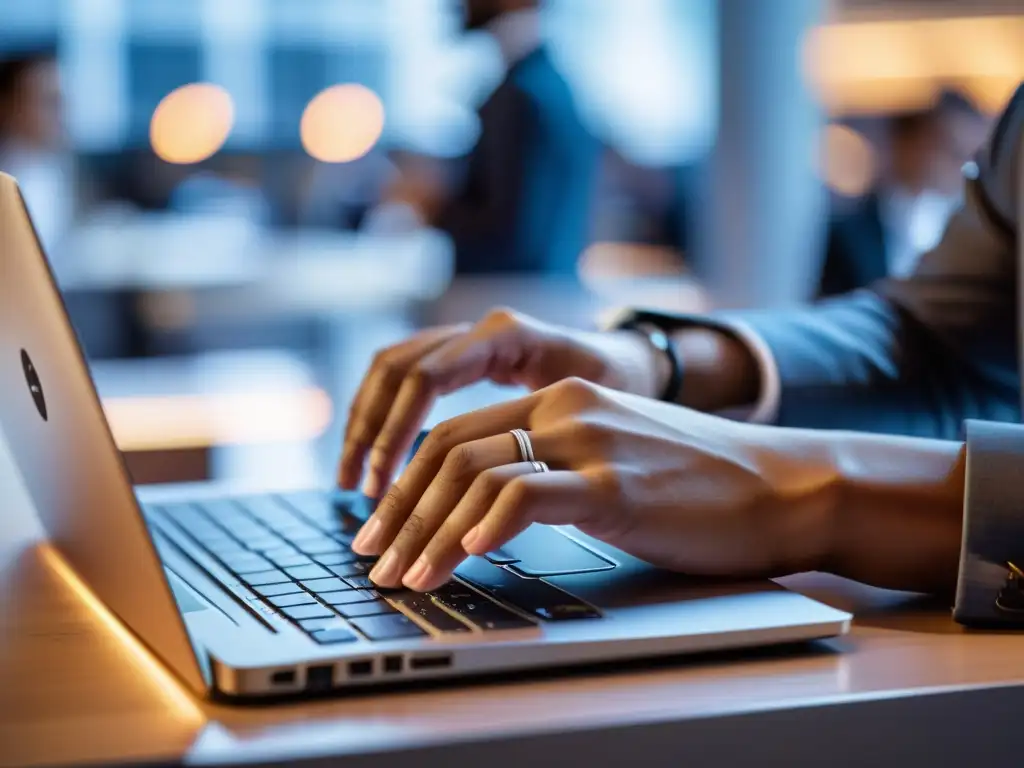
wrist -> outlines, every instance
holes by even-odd
[[[758,448],[758,471],[768,482],[770,493],[765,497],[760,514],[768,516],[769,523],[765,528],[772,559],[778,575],[802,572],[831,570],[837,539],[837,522],[840,510],[841,480],[828,439],[828,434],[809,430],[785,429],[747,424],[736,424]]]
[[[658,400],[664,391],[672,374],[671,362],[663,350],[658,349],[644,335],[633,330],[617,330],[602,335],[602,346],[609,361],[608,372],[602,384],[618,390]]]
[[[955,442],[840,432],[820,434],[818,440],[825,445],[833,476],[828,515],[831,533],[822,568],[834,574],[883,588],[945,594],[955,586],[960,554],[965,468],[963,446]]]
[[[678,331],[673,337],[675,348],[686,374],[683,380],[679,401],[682,405],[706,412],[714,412],[751,405],[756,402],[760,387],[760,373],[757,361],[743,341],[726,332],[708,327],[693,327]]]

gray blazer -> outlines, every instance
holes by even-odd
[[[966,437],[966,465],[963,538],[954,616],[964,624],[1024,628],[1024,428],[1021,424],[1021,353],[1024,338],[1024,155],[1024,86],[1018,89],[977,160],[977,171],[966,180],[965,203],[949,224],[941,243],[922,259],[912,278],[885,281],[865,290],[788,312],[738,313],[710,318],[665,318],[676,326],[697,323],[729,325],[729,319],[740,320],[762,337],[774,355],[782,384],[777,423],[783,425],[893,432],[948,438]]]
[[[941,243],[922,259],[915,274],[907,279],[887,279],[868,289],[793,311],[739,312],[721,318],[737,317],[762,336],[774,354],[783,387],[777,424],[824,428],[843,428],[949,438],[960,437],[964,420],[1021,421],[1019,358],[1021,331],[1019,293],[1024,240],[1020,235],[1024,200],[1024,84],[1017,91],[977,159],[977,172],[967,179],[965,204],[951,221]]]

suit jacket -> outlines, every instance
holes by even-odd
[[[889,273],[886,238],[879,197],[877,193],[872,193],[862,200],[854,210],[832,217],[828,227],[825,260],[823,265],[819,288],[819,297],[837,296],[870,285],[886,277]]]
[[[854,429],[956,439],[966,419],[1019,422],[1021,413],[1020,380],[1020,287],[1022,255],[1021,219],[1024,196],[1024,88],[1020,86],[977,158],[977,173],[966,179],[965,203],[951,219],[940,245],[922,257],[914,274],[906,279],[884,279],[872,287],[790,312],[738,312],[719,319],[744,323],[758,334],[772,351],[782,384],[777,420],[780,425]]]
[[[516,63],[480,110],[480,139],[467,160],[465,180],[456,196],[443,208],[435,224],[453,238],[457,274],[521,272],[574,275],[578,256],[586,245],[601,147],[581,123],[572,93],[543,47]]]
[[[711,318],[665,318],[679,324],[701,323],[754,332],[770,351],[782,384],[776,420],[780,425],[904,433],[947,438],[959,438],[965,425],[966,467],[962,550],[954,616],[966,624],[1024,627],[1024,426],[1019,425],[1021,413],[1022,278],[1024,267],[1024,85],[1014,96],[977,159],[977,173],[966,179],[965,203],[950,221],[940,245],[923,257],[910,279],[885,279],[871,288],[788,312],[743,312]]]

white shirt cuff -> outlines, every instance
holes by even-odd
[[[729,328],[746,345],[757,361],[760,377],[760,394],[758,400],[750,406],[740,409],[733,409],[720,415],[759,424],[773,424],[777,421],[781,398],[781,378],[775,358],[769,346],[755,330],[743,322],[731,319],[721,323]]]

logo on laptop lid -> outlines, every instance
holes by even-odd
[[[22,348],[21,353],[21,360],[27,384],[33,400],[40,415],[44,421],[48,421],[48,416],[45,398],[39,376],[31,359],[26,351]]]

